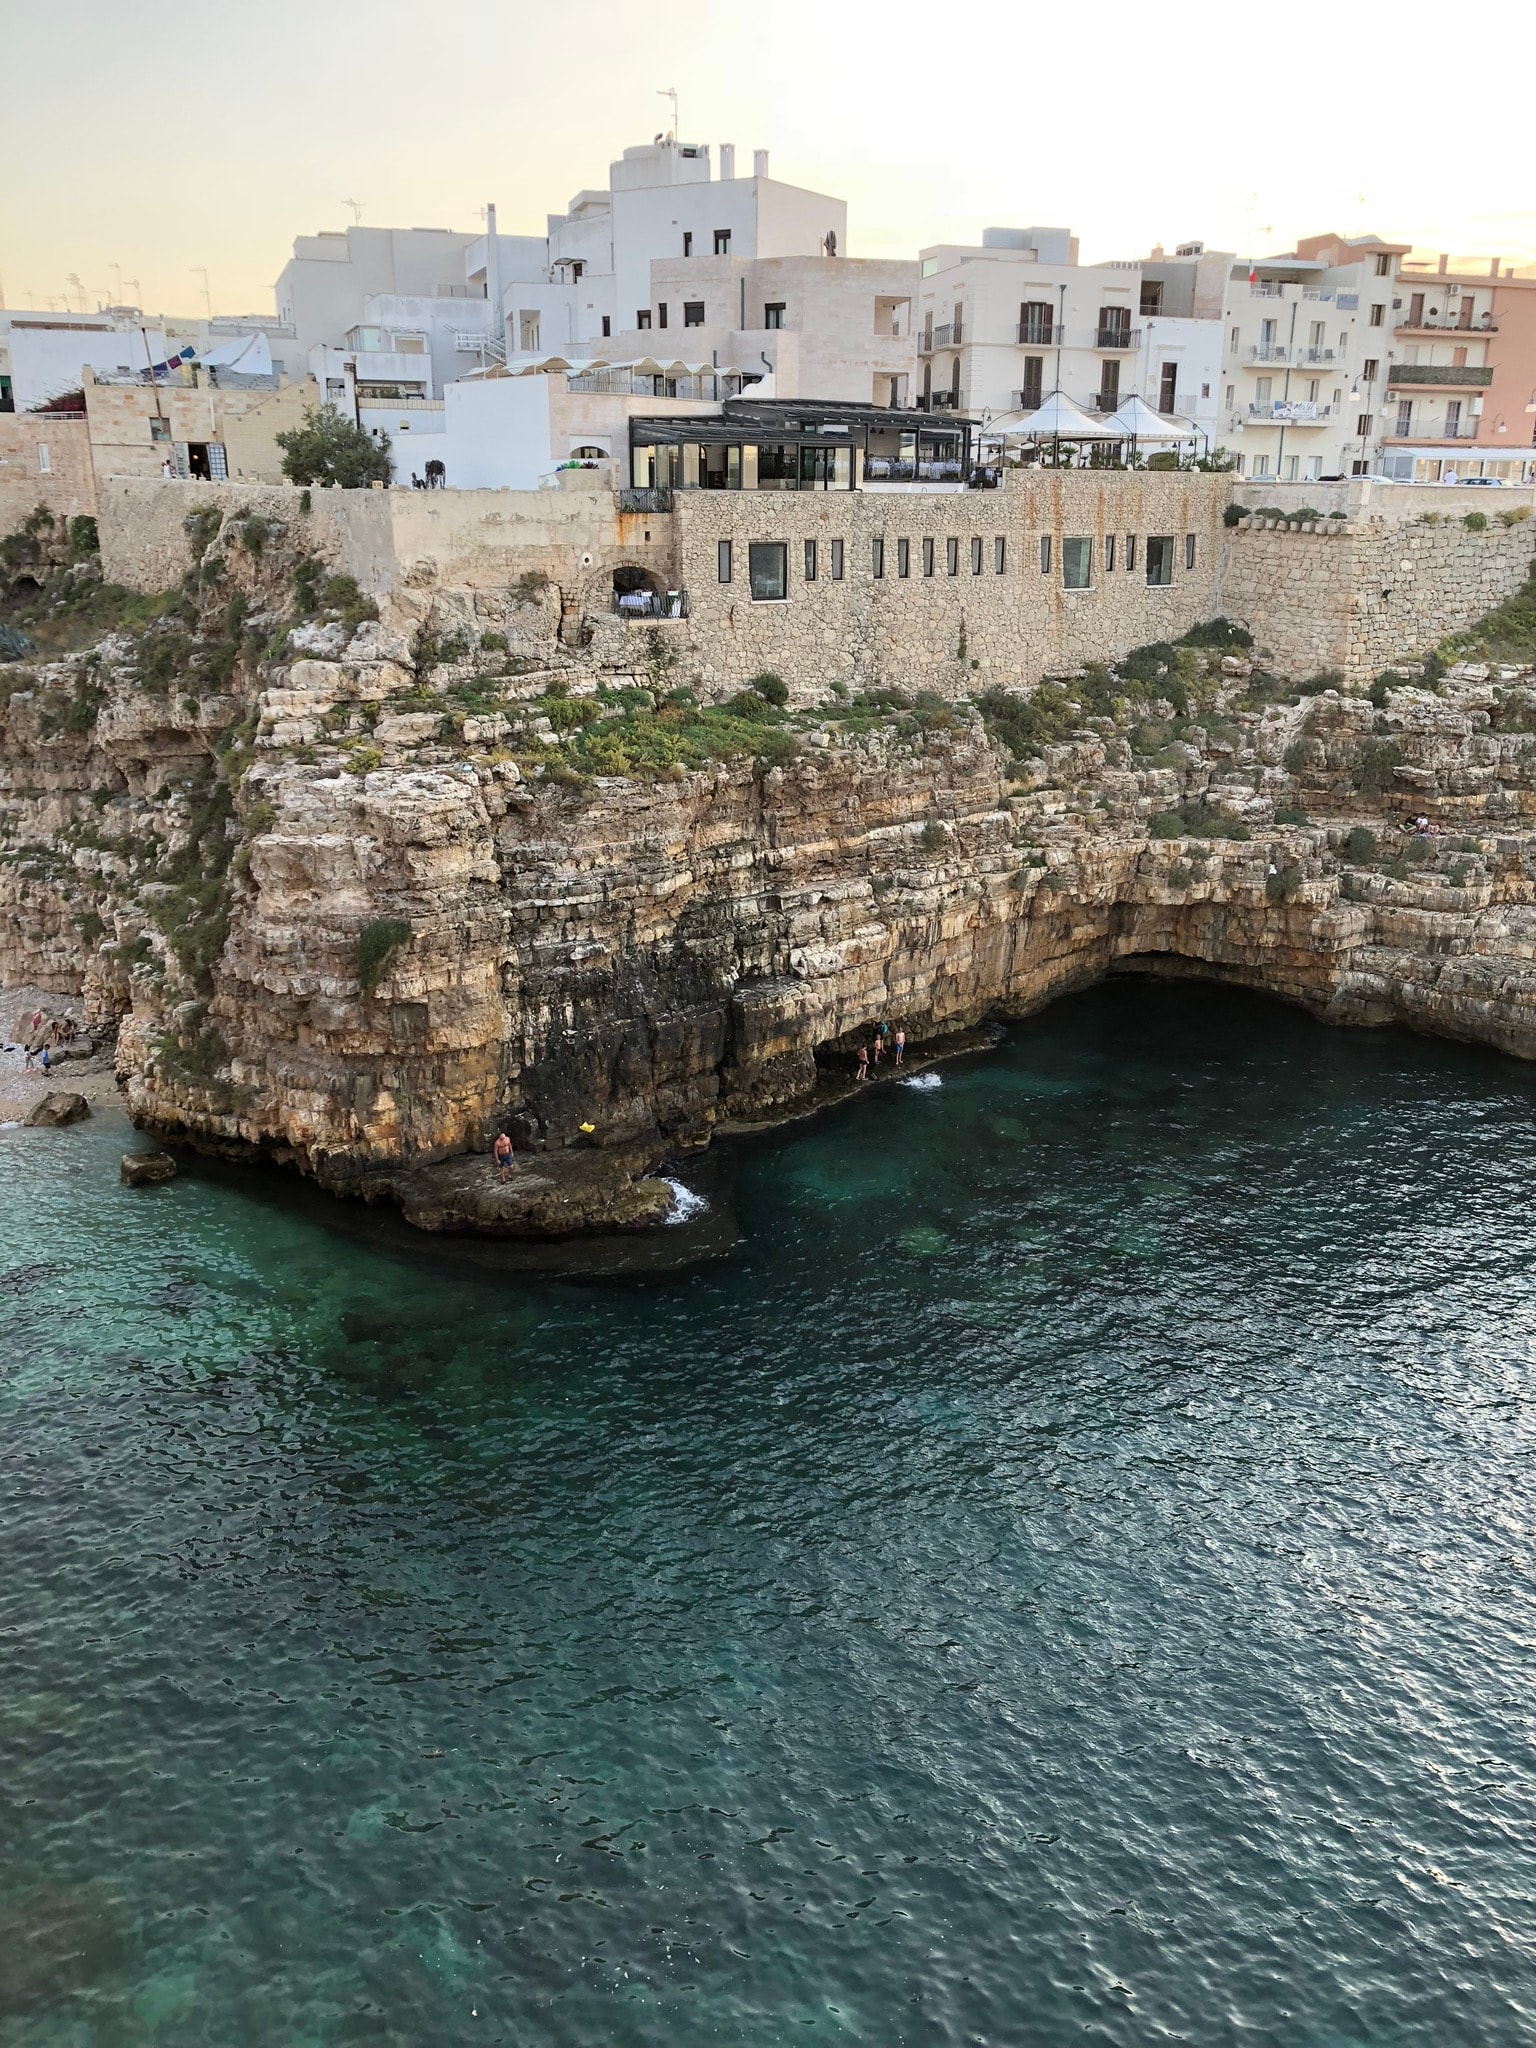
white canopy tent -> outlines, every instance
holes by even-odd
[[[1119,440],[1125,438],[1124,430],[1110,424],[1095,421],[1058,390],[1050,395],[1038,410],[1023,419],[1016,425],[1002,431],[1005,440]]]
[[[1177,418],[1166,418],[1157,412],[1140,396],[1133,394],[1104,422],[1106,429],[1113,430],[1118,437],[1141,442],[1170,444],[1199,437],[1200,430],[1190,422]]]

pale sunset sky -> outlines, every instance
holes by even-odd
[[[1483,0],[1458,35],[1453,17],[1413,5],[1316,11],[1291,4],[1037,7],[779,0],[758,10],[712,0],[664,10],[593,0],[541,7],[422,1],[224,0],[182,11],[123,0],[79,0],[65,13],[8,0],[3,41],[11,90],[0,134],[0,288],[11,308],[76,301],[75,275],[90,307],[122,297],[156,313],[201,311],[204,267],[215,312],[271,312],[273,283],[297,234],[345,227],[357,199],[365,224],[478,229],[483,202],[495,200],[504,232],[537,232],[579,187],[605,184],[608,160],[671,124],[663,87],[679,90],[681,140],[736,144],[740,171],[766,146],[774,177],[848,198],[851,255],[911,256],[925,242],[978,240],[985,225],[1062,224],[1079,233],[1084,261],[1136,256],[1192,236],[1245,255],[1282,250],[1308,231],[1377,232],[1427,248],[1536,261],[1536,183],[1528,145],[1536,12],[1525,0]]]

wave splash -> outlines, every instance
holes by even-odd
[[[673,1195],[673,1209],[665,1220],[668,1226],[680,1225],[709,1210],[710,1206],[708,1199],[680,1182],[667,1176],[662,1176]]]
[[[937,1072],[926,1072],[903,1079],[898,1085],[908,1088],[924,1090],[936,1089],[942,1086],[942,1078]]]

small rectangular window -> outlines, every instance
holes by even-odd
[[[1062,569],[1063,587],[1069,589],[1085,589],[1090,587],[1092,567],[1092,540],[1084,537],[1068,537],[1063,540]]]
[[[830,558],[830,575],[832,580],[842,580],[844,575],[844,542],[840,539],[835,539],[829,542]]]
[[[1390,260],[1388,255],[1384,253],[1377,253],[1375,260],[1375,275],[1383,277],[1390,275]]]
[[[979,536],[973,536],[970,543],[971,571],[973,575],[981,575],[983,571],[983,539]]]
[[[765,329],[782,329],[785,325],[786,302],[771,302],[764,305],[764,319],[763,324]]]
[[[601,316],[601,333],[604,338],[611,338],[611,316]]]
[[[732,542],[728,539],[722,539],[717,542],[717,578],[720,584],[729,584],[732,579]]]
[[[787,597],[787,543],[749,543],[749,582],[753,601],[776,601]]]
[[[1373,414],[1365,413],[1357,416],[1355,433],[1358,437],[1367,438],[1371,435],[1373,428]]]
[[[1039,546],[1041,574],[1046,575],[1051,574],[1052,562],[1052,536],[1042,534]]]
[[[1172,581],[1174,544],[1172,536],[1149,536],[1147,541],[1146,560],[1146,581],[1149,586],[1160,587],[1170,585]]]
[[[1116,536],[1112,533],[1106,535],[1104,539],[1104,571],[1106,575],[1112,574],[1115,567],[1116,543]]]
[[[649,330],[651,326],[651,313],[649,309],[638,309],[636,317],[636,325],[639,330]]]
[[[716,229],[713,234],[713,253],[717,256],[729,254],[731,245],[731,229]]]
[[[665,330],[668,326],[668,307],[667,302],[659,302],[657,310],[658,314],[658,328]]]
[[[803,545],[803,573],[805,582],[814,582],[817,577],[817,543],[815,539],[806,539]]]
[[[51,474],[52,470],[50,449],[48,443],[40,442],[36,444],[38,474]]]
[[[684,258],[691,257],[693,241],[693,235],[691,231],[684,231],[682,237]]]
[[[1366,382],[1375,382],[1379,372],[1379,359],[1366,359],[1363,365],[1362,374]]]
[[[946,540],[946,562],[947,574],[952,577],[958,575],[959,563],[959,544],[956,538],[951,537]]]
[[[897,577],[903,579],[910,576],[910,541],[904,537],[897,541]]]
[[[702,327],[705,323],[705,302],[683,302],[683,323],[685,327]]]
[[[1134,574],[1137,564],[1137,535],[1128,533],[1125,537],[1125,572]]]
[[[1186,570],[1194,570],[1196,563],[1196,535],[1192,532],[1186,534],[1184,548],[1184,565]]]
[[[872,576],[876,579],[883,579],[885,571],[885,539],[877,537],[871,541]]]
[[[1005,573],[1006,565],[1006,536],[995,536],[993,553],[994,557],[994,574],[1001,575]]]
[[[1383,325],[1385,307],[1381,304],[1373,304],[1370,309],[1369,325],[1373,327],[1379,327]]]
[[[931,578],[935,572],[935,543],[932,537],[924,539],[922,543],[922,576]]]

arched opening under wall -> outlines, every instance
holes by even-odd
[[[568,460],[586,463],[596,463],[609,461],[610,457],[608,450],[596,444],[584,443],[572,448]]]
[[[621,564],[612,571],[613,608],[623,617],[640,618],[656,618],[668,616],[668,594],[666,585],[655,572],[635,564]]]

